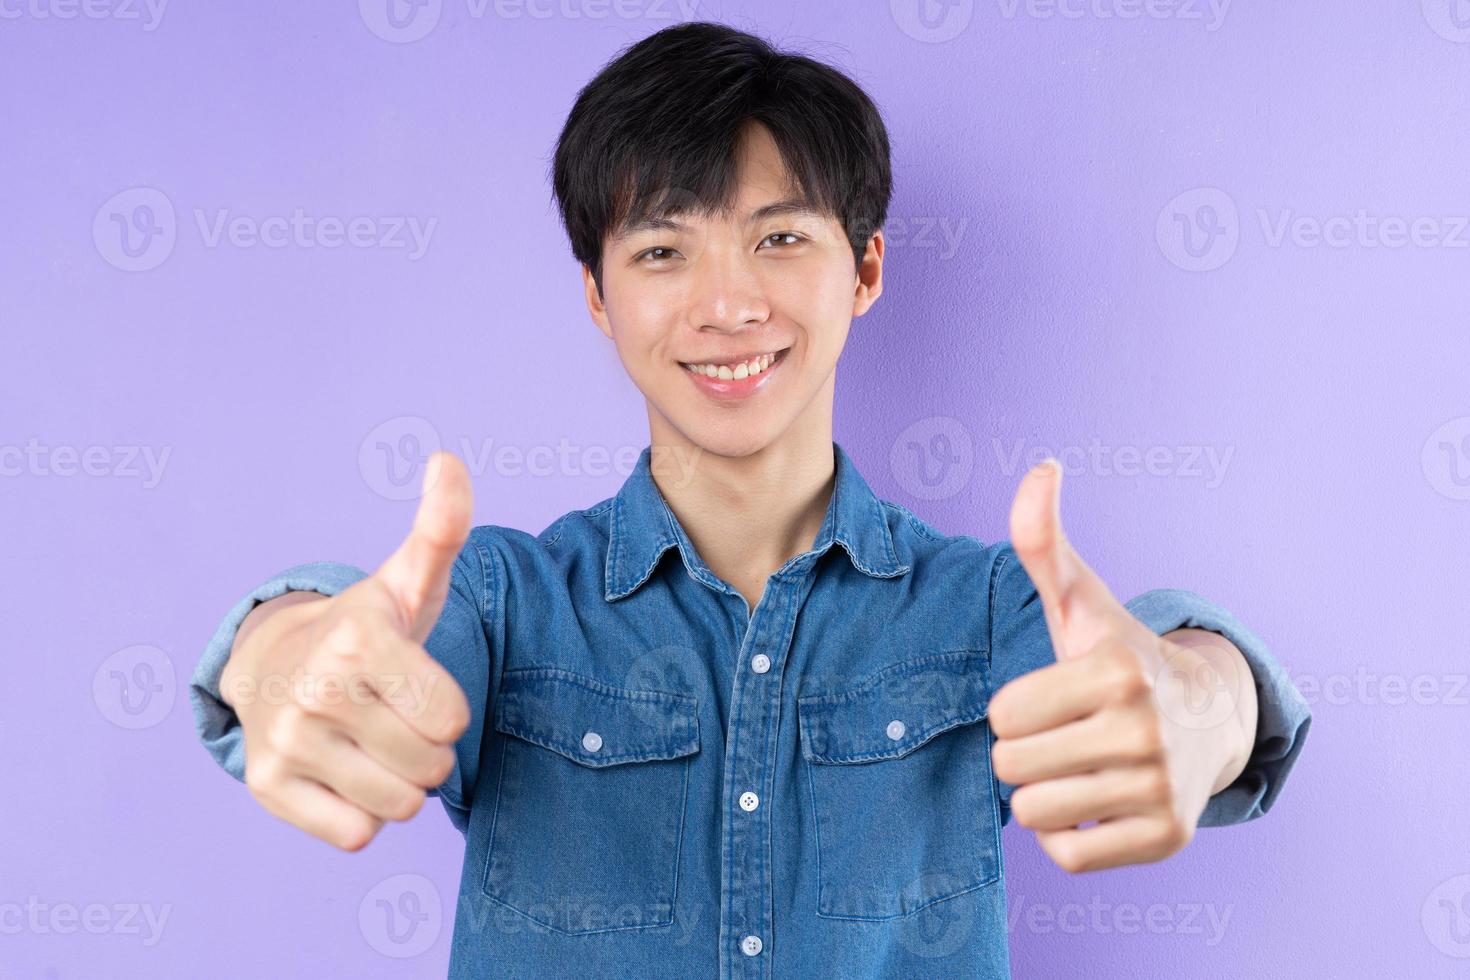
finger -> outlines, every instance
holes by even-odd
[[[471,721],[468,701],[452,674],[419,643],[400,634],[391,613],[380,606],[391,601],[385,596],[380,600],[370,593],[385,586],[371,578],[352,586],[368,592],[343,615],[325,626],[317,647],[322,659],[312,673],[312,688],[298,693],[304,707],[338,725],[351,724],[359,734],[370,726],[366,721],[356,720],[351,707],[378,702],[386,706],[423,737],[443,745],[456,741]]]
[[[375,573],[386,585],[405,614],[408,634],[420,642],[427,638],[437,620],[448,592],[453,564],[466,542],[472,522],[473,494],[468,474],[462,462],[451,453],[440,451],[430,455],[426,468],[422,495],[411,530],[399,547]]]
[[[1105,706],[1118,701],[1120,690],[1127,690],[1131,679],[1123,676],[1125,669],[1113,666],[1118,660],[1097,656],[1061,661],[1022,675],[1006,684],[990,699],[987,712],[992,731],[1000,738],[1018,738],[1050,730],[1091,715]]]
[[[1048,459],[1027,472],[1018,488],[1010,513],[1011,544],[1042,600],[1043,613],[1059,660],[1079,655],[1104,636],[1123,609],[1100,579],[1082,560],[1064,534],[1060,515],[1061,465],[1054,459]]]
[[[438,788],[451,773],[456,759],[451,742],[431,739],[414,728],[391,706],[374,697],[370,702],[354,705],[340,717],[337,730],[376,762],[414,786],[426,789]]]
[[[1163,768],[1154,766],[1131,766],[1042,781],[1020,787],[1012,794],[1011,809],[1016,822],[1034,830],[1058,830],[1076,827],[1085,822],[1144,813],[1167,805],[1169,789]]]
[[[1151,763],[1158,760],[1161,751],[1157,738],[1143,734],[1151,730],[1144,724],[1134,723],[1134,713],[1147,709],[1132,708],[1108,708],[1086,718],[1043,732],[1019,738],[996,739],[992,747],[992,762],[998,778],[1016,786],[1113,767]]]
[[[380,764],[353,741],[341,733],[330,734],[305,763],[301,773],[314,779],[349,803],[380,820],[404,821],[415,815],[421,807],[425,798],[424,790]]]
[[[1147,816],[1126,816],[1109,820],[1084,828],[1037,832],[1037,840],[1057,864],[1072,873],[1098,870],[1130,864],[1150,863],[1170,856],[1188,843],[1188,836],[1175,824],[1161,817]]]
[[[383,822],[315,781],[304,777],[294,776],[284,780],[267,794],[257,794],[257,799],[266,810],[281,819],[342,850],[358,851],[373,839]]]
[[[364,656],[368,669],[359,680],[370,688],[376,703],[390,710],[421,738],[440,745],[452,744],[465,732],[471,719],[469,701],[451,673],[417,642],[397,635],[390,630],[377,630],[367,635]],[[353,736],[370,737],[369,733],[380,728],[384,739],[391,740],[396,729],[379,724],[365,713],[354,720]],[[360,695],[350,700],[366,706],[368,699]]]

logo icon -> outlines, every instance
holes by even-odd
[[[149,187],[136,187],[117,193],[101,206],[94,217],[93,230],[94,243],[102,258],[118,269],[129,272],[147,271],[157,267],[169,257],[176,243],[177,225],[173,204],[163,192]]]
[[[1232,670],[1227,677],[1212,664],[1182,650],[1176,650],[1169,655],[1156,673],[1154,691],[1162,712],[1177,725],[1194,730],[1203,730],[1216,727],[1229,719],[1238,705],[1241,678]]]
[[[364,23],[373,34],[386,41],[393,43],[410,43],[422,39],[437,26],[442,12],[442,0],[359,0],[359,12]]]
[[[176,688],[174,664],[164,651],[154,646],[143,644],[122,649],[105,658],[93,676],[93,697],[102,715],[115,725],[130,730],[139,730],[154,726],[168,716],[174,704]]]
[[[1422,7],[1425,18],[1431,28],[1442,37],[1454,43],[1470,43],[1470,0],[1422,0]]]
[[[1432,433],[1423,446],[1421,454],[1422,469],[1431,487],[1443,496],[1456,500],[1470,500],[1470,416],[1448,420]]]
[[[897,482],[913,497],[928,500],[948,498],[961,490],[968,482],[973,464],[973,446],[968,432],[959,420],[945,416],[931,416],[916,421],[901,432],[890,450],[890,467]]]
[[[1442,953],[1453,958],[1470,958],[1470,874],[1462,874],[1446,880],[1431,891],[1421,910],[1421,923],[1427,937],[1433,946]]]
[[[1187,191],[1177,196],[1162,209],[1156,222],[1156,239],[1165,257],[1174,265],[1187,271],[1198,272],[1212,271],[1226,264],[1234,254],[1239,242],[1239,224],[1236,206],[1230,196],[1220,189],[1206,187]]]
[[[363,479],[374,492],[388,500],[410,500],[420,497],[425,466],[429,456],[441,447],[437,431],[430,422],[418,416],[399,416],[387,420],[375,427],[363,440],[359,447],[358,466]]]
[[[889,5],[891,15],[895,23],[905,34],[923,43],[941,43],[952,39],[965,31],[971,20],[973,12],[973,0],[890,0]]]
[[[399,874],[383,880],[365,894],[358,908],[359,928],[369,946],[382,955],[394,958],[407,958],[417,956],[429,949],[437,939],[442,927],[442,906],[438,890],[430,880],[418,874]]]

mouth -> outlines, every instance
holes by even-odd
[[[790,347],[744,356],[737,360],[718,362],[678,362],[697,387],[708,395],[721,399],[742,398],[764,386],[784,361],[791,348]]]

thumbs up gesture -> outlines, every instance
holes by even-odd
[[[1247,760],[1255,723],[1255,704],[1216,703],[1210,724],[1198,723],[1196,681],[1230,672],[1232,682],[1210,692],[1234,699],[1251,684],[1238,682],[1248,668],[1236,647],[1223,637],[1196,629],[1158,635],[1130,614],[1076,552],[1064,534],[1060,518],[1061,467],[1052,459],[1028,471],[1016,494],[1010,516],[1011,544],[1038,593],[1057,662],[1014,679],[992,697],[989,707],[995,776],[1016,786],[1010,805],[1017,822],[1036,831],[1040,844],[1059,866],[1072,873],[1164,859],[1190,842],[1208,797],[1234,780]]]
[[[419,811],[428,790],[440,786],[456,762],[452,746],[470,723],[470,705],[454,679],[423,647],[448,597],[452,567],[469,534],[473,508],[471,484],[461,461],[441,451],[429,458],[420,505],[407,538],[373,574],[329,598],[313,592],[291,592],[256,607],[241,625],[221,679],[221,693],[240,719],[246,748],[246,782],[252,794],[269,812],[346,851],[365,847],[387,820],[407,820]]]

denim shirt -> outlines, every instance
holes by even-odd
[[[457,765],[436,793],[467,841],[451,949],[450,977],[1005,978],[1010,974],[1001,839],[1012,788],[992,775],[987,701],[1005,682],[1055,661],[1037,594],[1009,544],[940,533],[900,505],[877,499],[840,445],[834,443],[835,489],[814,545],[772,574],[756,607],[707,568],[651,478],[648,447],[615,497],[563,516],[538,535],[495,525],[475,527],[454,566],[449,599],[425,646],[455,677],[471,703],[472,721],[456,747]],[[1155,633],[1194,626],[1222,633],[1242,651],[1254,674],[1261,714],[1254,750],[1243,775],[1208,802],[1202,827],[1250,821],[1270,808],[1302,748],[1310,720],[1307,705],[1259,639],[1227,612],[1188,591],[1152,590],[1126,604]],[[219,677],[239,623],[256,603],[294,589],[334,594],[367,574],[351,565],[325,561],[286,569],[241,599],[218,628],[193,677],[190,694],[201,740],[224,770],[243,780],[245,747],[236,717],[219,698]]]

